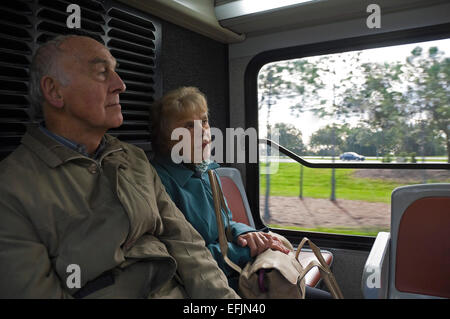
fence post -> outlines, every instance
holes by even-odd
[[[299,198],[302,199],[303,199],[303,165],[300,164],[300,191]]]
[[[336,201],[335,188],[336,188],[335,175],[335,168],[332,168],[331,183],[331,193],[330,200],[332,201]]]

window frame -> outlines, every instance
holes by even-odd
[[[261,68],[268,63],[292,59],[321,55],[376,48],[419,42],[430,41],[450,38],[450,23],[436,25],[362,36],[315,43],[265,51],[254,56],[245,69],[244,82],[245,124],[246,129],[252,127],[256,128],[259,139],[258,120],[258,75]],[[311,239],[318,244],[325,247],[360,250],[369,251],[373,244],[375,237],[314,232],[285,230],[277,228],[277,232],[282,234],[295,243],[305,236]],[[257,229],[267,227],[261,219],[259,203],[259,154],[257,154],[257,163],[245,163],[246,179],[246,190],[249,203]],[[316,168],[366,168],[377,169],[382,168],[405,169],[450,169],[450,164],[429,164],[419,163],[413,164],[391,163],[376,164],[346,163],[311,163],[305,160],[304,166]]]

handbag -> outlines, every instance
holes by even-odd
[[[343,295],[328,265],[321,254],[319,248],[306,237],[300,243],[295,254],[292,246],[289,241],[279,234],[275,234],[283,243],[287,247],[291,250],[288,254],[275,250],[269,249],[258,255],[253,262],[248,262],[243,269],[229,259],[227,255],[228,249],[228,242],[221,213],[222,208],[226,209],[223,193],[217,179],[217,175],[211,169],[208,172],[213,197],[218,229],[220,249],[225,261],[229,266],[240,274],[239,279],[239,293],[243,298],[252,299],[305,299],[305,275],[314,267],[318,267],[322,278],[329,289],[331,295],[336,299],[342,299]],[[302,248],[307,242],[317,259],[312,261],[305,267],[298,261],[298,257]],[[227,237],[231,240],[230,232]],[[225,214],[228,220],[228,214]]]

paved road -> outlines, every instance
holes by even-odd
[[[315,163],[331,163],[332,161],[331,157],[324,157],[322,158],[306,156],[302,158],[310,162]],[[431,158],[425,157],[425,161],[429,163],[447,163],[447,157],[441,157],[439,158],[433,157],[433,162],[426,160]],[[281,163],[290,162],[296,162],[295,160],[288,158],[282,158],[272,157],[270,162],[283,162]],[[376,157],[366,157],[366,160],[362,162],[363,163],[382,163],[381,158],[376,159]],[[360,161],[342,161],[335,157],[335,163],[361,163]],[[260,156],[260,162],[266,162],[266,157]],[[420,163],[422,162],[422,158],[417,158],[417,162]],[[391,163],[397,163],[395,160]]]
[[[369,202],[353,200],[338,199],[334,203],[328,199],[307,198],[301,199],[294,197],[271,196],[269,200],[270,214],[270,219],[265,221],[266,223],[287,226],[297,226],[307,228],[327,227],[332,228],[374,229],[389,229],[390,225],[390,203],[385,203]],[[262,219],[264,220],[264,215],[265,197],[260,195],[260,211]]]

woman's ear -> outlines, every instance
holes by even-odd
[[[64,102],[60,89],[61,86],[59,82],[52,77],[50,76],[45,76],[41,78],[40,86],[41,84],[41,89],[44,99],[50,106],[58,108],[62,108],[64,106]]]

